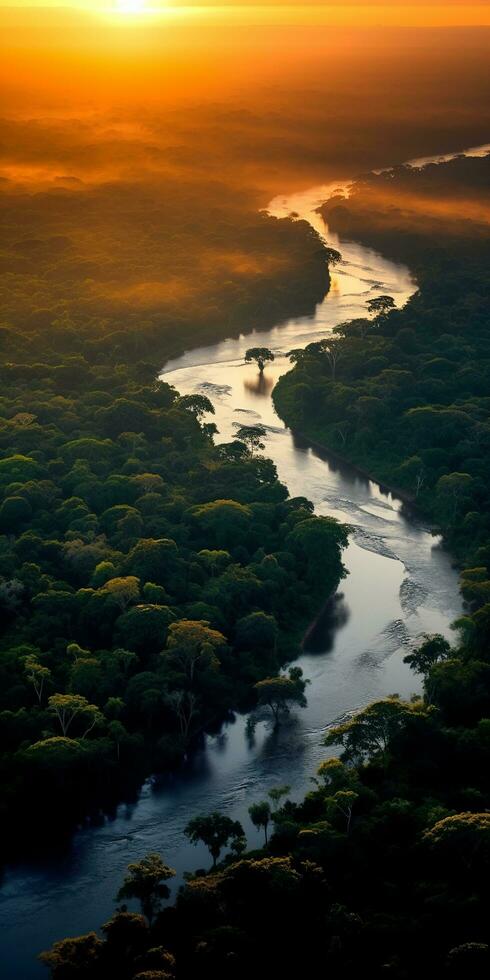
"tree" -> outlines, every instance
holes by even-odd
[[[342,448],[344,448],[346,444],[349,434],[351,430],[351,423],[347,420],[340,420],[332,426],[332,430],[334,435],[338,436],[341,443]]]
[[[93,701],[98,700],[103,679],[101,662],[94,656],[77,658],[70,670],[69,689],[70,693],[81,695],[89,700]]]
[[[305,348],[296,348],[288,351],[286,355],[292,364],[296,364],[301,365],[307,356],[305,352]]]
[[[464,812],[448,816],[440,820],[424,832],[423,841],[439,854],[445,865],[454,863],[461,864],[468,872],[478,865],[481,871],[489,867],[490,855],[490,812],[475,813],[471,812]]]
[[[270,362],[274,361],[274,353],[269,349],[265,347],[257,347],[248,349],[245,354],[245,361],[248,363],[256,361],[260,373],[263,373],[266,362]]]
[[[165,491],[165,483],[163,479],[159,474],[149,472],[147,473],[139,473],[131,478],[131,483],[136,487],[139,492],[144,494],[149,493],[161,493]]]
[[[327,792],[324,798],[327,816],[340,812],[345,818],[347,822],[346,829],[347,834],[349,833],[354,805],[359,795],[356,790],[360,788],[360,783],[355,769],[346,765],[339,759],[333,757],[326,760],[319,765],[317,772]],[[314,779],[315,784],[319,785],[319,781]]]
[[[267,830],[271,817],[271,809],[269,803],[266,801],[262,801],[251,805],[248,810],[252,822],[257,829],[263,826],[265,838],[265,843],[267,846],[268,840]]]
[[[24,658],[24,669],[26,674],[27,680],[31,683],[33,687],[40,705],[41,704],[44,686],[51,678],[51,673],[50,669],[40,663],[35,654],[31,654]]]
[[[319,353],[323,354],[329,363],[332,381],[335,381],[337,365],[343,354],[343,347],[342,342],[334,339],[327,340],[325,339],[315,345]]]
[[[107,964],[111,963],[111,974],[114,973],[118,979],[126,972],[125,968],[129,961],[132,965],[133,959],[141,956],[143,950],[148,946],[149,932],[148,924],[144,916],[139,913],[117,910],[109,920],[101,926],[106,942],[104,953],[104,960],[107,968]]]
[[[176,871],[165,864],[158,853],[150,852],[141,861],[127,865],[129,873],[125,878],[124,882],[117,895],[117,900],[130,899],[137,899],[140,903],[141,909],[151,927],[154,918],[161,908],[163,901],[169,897],[170,891],[165,882],[176,875]]]
[[[124,612],[131,603],[139,602],[140,594],[140,580],[135,576],[120,577],[112,578],[103,585],[100,591],[112,598],[123,612]]]
[[[454,472],[443,476],[439,479],[436,485],[436,495],[437,505],[442,518],[455,521],[459,507],[470,497],[473,480],[470,474]]]
[[[322,247],[321,257],[327,263],[329,267],[338,265],[342,260],[342,254],[337,250],[327,246]]]
[[[213,859],[213,867],[215,867],[222,850],[232,842],[243,839],[245,835],[242,826],[239,821],[234,821],[216,811],[207,816],[198,816],[192,819],[187,825],[184,832],[191,842],[196,845],[201,841],[207,847]]]
[[[98,976],[98,966],[100,962],[100,957],[104,944],[94,931],[88,934],[72,938],[68,938],[54,943],[51,949],[40,954],[39,959],[50,969],[52,980],[74,980],[78,977]]]
[[[148,581],[143,588],[143,597],[146,603],[150,605],[165,606],[169,604],[169,595],[164,587]]]
[[[116,622],[116,636],[133,650],[139,653],[156,653],[161,650],[166,640],[169,626],[175,618],[175,615],[169,607],[147,603],[133,606],[121,615]]]
[[[164,656],[170,656],[182,670],[185,673],[190,686],[194,683],[196,667],[203,667],[215,670],[219,668],[219,660],[217,656],[217,651],[226,646],[226,640],[222,633],[209,627],[209,623],[205,621],[181,620],[170,625],[166,647],[168,654],[164,652]]]
[[[131,574],[136,575],[143,583],[150,582],[166,586],[169,578],[177,572],[181,566],[181,561],[175,540],[165,538],[157,539],[140,539],[127,556],[127,571]]]
[[[409,487],[414,487],[415,491],[415,496],[418,497],[425,484],[427,475],[421,457],[417,455],[413,455],[402,462],[397,472],[397,477],[400,481],[400,484]]]
[[[74,739],[61,736],[52,736],[29,745],[26,750],[27,756],[35,761],[46,770],[64,775],[67,771],[73,774],[77,763],[84,759],[84,750],[80,742]]]
[[[0,530],[4,533],[17,533],[19,528],[30,520],[32,516],[32,507],[28,500],[20,496],[12,496],[6,498],[0,507]]]
[[[91,583],[92,587],[99,590],[109,580],[115,578],[116,568],[113,562],[107,560],[103,560],[97,564],[92,576]]]
[[[339,523],[336,519],[322,516],[312,516],[298,522],[288,536],[286,542],[293,552],[301,560],[306,563],[308,580],[314,588],[318,589],[320,582],[327,591],[337,585],[339,578],[346,576],[341,560],[341,551],[347,546],[349,528]]]
[[[281,714],[289,714],[291,704],[295,704],[301,707],[306,707],[307,702],[304,693],[305,688],[308,681],[302,679],[302,672],[300,668],[291,668],[287,677],[282,675],[262,680],[255,684],[259,706],[267,706],[271,709],[276,727],[279,723]]]
[[[28,426],[32,424],[37,418],[37,416],[31,413],[25,412],[20,412],[11,418],[11,423],[17,425],[23,426]]]
[[[331,796],[327,797],[325,801],[327,811],[327,815],[331,814],[335,810],[339,811],[346,818],[346,833],[349,834],[354,804],[358,797],[357,793],[351,790],[339,790]]]
[[[398,696],[394,695],[385,699],[372,703],[342,724],[331,728],[324,741],[325,745],[343,745],[343,759],[350,762],[359,763],[377,754],[386,755],[395,736],[403,730],[410,716],[416,712],[425,713],[419,704],[408,704],[400,700]]]
[[[125,706],[123,699],[119,697],[111,696],[108,699],[104,707],[104,713],[107,718],[112,720],[119,719],[124,710]]]
[[[91,655],[90,650],[82,647],[77,643],[69,643],[66,648],[66,653],[76,661],[80,659],[90,658]]]
[[[24,484],[31,480],[39,479],[42,475],[42,470],[38,463],[32,458],[21,454],[17,454],[12,456],[4,458],[0,460],[0,485],[6,485],[16,482]]]
[[[181,734],[184,740],[188,740],[193,720],[199,713],[199,698],[191,691],[180,691],[172,691],[166,698],[166,702],[175,713],[179,722]]]
[[[392,297],[387,295],[384,295],[367,300],[366,304],[367,308],[369,312],[374,318],[377,323],[390,312],[395,309],[396,305]]]
[[[119,720],[115,719],[108,722],[107,730],[116,747],[116,755],[119,762],[120,759],[121,742],[128,738],[128,733],[124,725]]]
[[[238,427],[236,434],[237,439],[244,443],[247,447],[252,455],[256,451],[265,449],[265,445],[262,441],[266,434],[266,429],[261,425],[246,425]]]
[[[371,326],[371,321],[367,318],[363,317],[361,318],[355,318],[351,320],[342,322],[335,327],[333,331],[335,335],[345,338],[354,337],[359,337],[363,340]]]
[[[426,634],[424,642],[411,654],[406,655],[403,659],[403,662],[408,664],[414,672],[424,676],[424,684],[429,702],[433,693],[430,682],[430,671],[437,664],[450,659],[452,652],[449,642],[441,635],[437,634],[430,636]]]
[[[24,592],[25,591],[23,583],[17,579],[9,579],[11,580],[0,579],[0,608],[2,607],[10,613],[15,613],[21,605]]]
[[[330,757],[322,762],[317,770],[317,774],[323,782],[324,787],[335,794],[338,790],[351,789],[359,784],[357,775],[354,769],[345,765],[341,760],[336,757]],[[318,784],[318,780],[314,779],[314,782]]]
[[[274,821],[278,821],[280,818],[280,814],[279,805],[284,798],[287,797],[291,789],[290,785],[286,784],[281,786],[273,787],[268,791],[268,795],[274,805],[274,810],[271,811],[271,817]]]
[[[225,550],[216,550],[204,549],[198,552],[198,558],[204,567],[207,573],[212,577],[218,577],[232,561],[231,555]]]
[[[177,402],[177,407],[186,409],[193,413],[199,421],[207,413],[215,414],[215,410],[213,405],[207,396],[200,394],[189,394],[180,397]]]
[[[208,547],[215,547],[220,550],[237,547],[237,545],[246,542],[252,520],[252,511],[248,506],[231,499],[217,499],[206,503],[197,505],[191,508],[188,513],[196,524],[197,533],[203,537]]]
[[[275,617],[260,611],[251,613],[237,621],[236,628],[235,642],[238,649],[259,650],[275,650],[279,631]]]
[[[65,738],[75,718],[80,716],[88,726],[82,735],[83,740],[96,724],[102,720],[102,715],[98,707],[88,702],[86,698],[80,695],[70,694],[54,694],[48,700],[48,704],[49,710],[58,718],[63,735]]]

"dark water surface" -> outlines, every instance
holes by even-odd
[[[377,697],[396,692],[409,696],[420,685],[401,660],[421,632],[439,631],[449,635],[450,624],[461,611],[457,576],[438,539],[391,494],[383,493],[377,484],[330,460],[328,455],[293,437],[274,412],[270,394],[276,379],[290,367],[284,352],[326,335],[337,323],[363,314],[367,298],[387,292],[403,305],[415,288],[408,269],[356,244],[341,242],[327,230],[315,208],[329,196],[329,186],[272,201],[270,211],[278,216],[295,212],[306,218],[343,256],[343,263],[334,271],[330,292],[311,317],[288,321],[269,331],[195,350],[167,365],[163,376],[182,393],[205,392],[215,405],[220,440],[228,441],[237,425],[258,420],[268,428],[266,450],[291,494],[311,498],[318,514],[331,514],[354,527],[345,557],[349,573],[336,600],[317,623],[298,662],[309,679],[308,706],[275,733],[268,722],[260,722],[252,739],[247,736],[244,715],[225,725],[218,735],[209,736],[181,773],[145,785],[136,804],[119,806],[116,815],[98,827],[80,831],[62,853],[6,870],[0,894],[1,963],[6,980],[29,980],[46,974],[34,956],[57,939],[96,928],[114,912],[114,898],[128,863],[155,849],[180,873],[210,864],[206,850],[190,846],[183,836],[183,827],[194,814],[219,809],[244,822],[250,845],[261,840],[248,820],[247,807],[274,785],[290,783],[292,798],[301,798],[326,750],[321,747],[322,733],[335,719]],[[245,349],[257,343],[273,348],[277,359],[262,379],[243,359]],[[36,823],[38,801],[33,803],[33,828]]]

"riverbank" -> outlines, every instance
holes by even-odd
[[[348,466],[353,471],[368,480],[377,483],[380,489],[381,493],[389,492],[406,504],[408,504],[415,514],[418,510],[415,495],[404,490],[377,477],[374,473],[370,472],[358,464],[352,459],[334,450],[326,444],[319,441],[319,439],[313,434],[314,430],[309,431],[293,429],[293,436],[298,437],[306,442],[316,449],[325,454],[332,460],[344,466]],[[280,417],[280,406],[276,403],[273,392],[273,400]]]
[[[333,379],[328,355],[312,347],[291,372],[280,379],[273,396],[280,415],[293,430],[308,433],[318,442],[408,499],[442,533],[459,566],[479,567],[486,548],[485,514],[488,508],[487,456],[482,443],[483,426],[488,425],[488,410],[485,399],[488,373],[488,274],[490,240],[480,221],[474,231],[470,219],[463,230],[455,231],[451,214],[447,222],[443,210],[435,220],[436,206],[428,220],[414,211],[403,217],[398,232],[398,254],[410,258],[424,242],[415,267],[420,287],[403,309],[383,310],[359,323],[345,324],[334,341],[338,366]],[[326,209],[333,223],[373,241],[390,241],[396,230],[390,225],[397,192],[406,203],[406,185],[439,201],[449,190],[461,193],[474,170],[477,189],[490,166],[490,157],[456,160],[430,167],[430,173],[400,168],[394,173],[364,178],[353,189],[345,206]],[[386,183],[389,202],[375,213],[374,227],[384,229],[378,235],[368,228],[370,206],[373,210]],[[466,306],[471,294],[471,312]]]

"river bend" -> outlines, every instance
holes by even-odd
[[[146,783],[136,804],[120,806],[112,819],[78,832],[64,852],[6,870],[0,900],[3,939],[0,957],[8,980],[32,980],[46,974],[35,959],[36,953],[57,939],[95,929],[114,911],[113,899],[129,861],[155,850],[181,872],[209,864],[206,851],[189,845],[182,832],[191,815],[219,809],[244,822],[250,844],[260,841],[248,818],[247,807],[274,785],[290,783],[292,798],[301,798],[326,750],[321,747],[322,732],[337,719],[372,700],[395,691],[406,697],[419,687],[417,679],[403,663],[403,656],[423,632],[439,631],[449,636],[450,624],[461,611],[457,576],[439,540],[391,494],[291,434],[275,413],[271,399],[272,386],[290,366],[284,352],[328,335],[337,323],[365,314],[366,299],[387,292],[401,306],[416,288],[408,269],[358,244],[341,241],[329,231],[317,210],[339,183],[275,198],[268,207],[271,214],[280,217],[293,213],[309,221],[325,241],[342,253],[342,263],[333,270],[330,290],[313,315],[278,323],[273,329],[194,350],[167,364],[162,377],[182,393],[205,392],[215,405],[219,441],[229,441],[239,424],[259,422],[267,428],[266,450],[291,494],[311,498],[318,514],[332,515],[354,527],[344,559],[349,572],[329,615],[319,622],[298,662],[311,682],[307,690],[308,706],[275,732],[269,723],[260,722],[253,738],[247,737],[244,715],[223,726],[219,734],[205,737],[202,746],[179,774]],[[244,364],[244,351],[255,344],[272,348],[276,359],[261,378],[254,366]]]

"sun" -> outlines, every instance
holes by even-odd
[[[118,12],[128,14],[136,14],[144,12],[146,8],[146,0],[117,0],[116,8]]]

